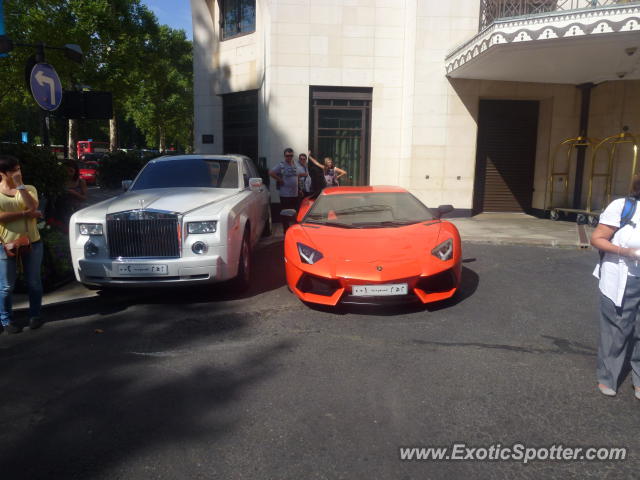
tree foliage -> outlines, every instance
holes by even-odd
[[[146,66],[139,87],[134,95],[129,96],[126,110],[128,115],[145,134],[149,143],[158,142],[160,150],[165,150],[167,140],[183,145],[189,145],[192,127],[192,101],[193,97],[192,80],[192,51],[183,31],[174,30],[166,26],[161,26],[156,36],[150,37],[143,51],[142,58]]]
[[[45,43],[51,46],[60,46],[71,43],[79,44],[86,56],[82,65],[70,61],[59,51],[46,50],[46,60],[57,69],[65,90],[86,88],[113,92],[115,115],[131,118],[138,129],[145,133],[149,146],[155,146],[160,140],[160,132],[164,132],[168,142],[189,145],[191,141],[192,107],[192,91],[191,44],[182,31],[159,25],[156,16],[138,0],[5,0],[5,19],[7,35],[18,43]],[[40,130],[39,111],[26,87],[25,74],[25,62],[35,52],[32,48],[16,47],[7,58],[0,58],[0,138],[16,138],[18,131],[31,131],[32,135]]]
[[[14,144],[0,144],[0,153],[13,155],[18,158],[20,162],[25,183],[34,185],[38,191],[39,196],[46,198],[50,201],[54,201],[60,197],[64,192],[65,185],[68,175],[66,167],[49,149],[38,147],[32,145]]]

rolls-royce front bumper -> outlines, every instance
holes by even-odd
[[[76,275],[78,280],[84,284],[98,286],[122,286],[131,287],[136,286],[145,287],[163,285],[182,285],[218,282],[230,279],[226,265],[220,255],[209,255],[204,257],[168,258],[96,259],[79,259]]]

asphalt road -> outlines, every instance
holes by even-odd
[[[281,242],[260,249],[252,291],[239,297],[219,286],[203,290],[164,290],[106,295],[47,308],[48,323],[41,330],[0,337],[0,476],[4,479],[172,479],[203,478],[238,479],[635,478],[640,467],[640,402],[634,398],[628,377],[616,398],[605,398],[595,390],[596,284],[590,274],[597,256],[594,252],[526,247],[466,245],[462,292],[457,301],[422,309],[353,309],[335,313],[311,309],[297,300],[284,286]],[[620,446],[629,448],[625,462],[535,461],[527,465],[514,461],[399,461],[399,446],[450,446],[457,441],[476,447],[522,443],[526,446]]]

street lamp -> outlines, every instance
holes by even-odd
[[[80,46],[76,44],[65,44],[63,48],[65,56],[72,61],[78,63],[82,63],[83,59],[83,54],[82,50]]]
[[[43,58],[38,61],[44,61],[44,49],[57,50],[62,50],[67,58],[77,63],[82,63],[83,59],[83,53],[81,47],[76,44],[66,44],[62,47],[57,47],[45,45],[44,43],[35,44],[15,43],[7,35],[0,35],[0,54],[6,54],[13,50],[15,46],[26,47],[32,47],[37,49],[38,55]]]

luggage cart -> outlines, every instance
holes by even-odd
[[[602,200],[601,204],[601,210],[605,207],[610,203],[612,194],[617,194],[621,196],[627,196],[630,192],[634,176],[637,170],[638,152],[640,145],[640,137],[629,133],[626,126],[621,133],[607,137],[595,145],[592,156],[591,165],[595,164],[597,155],[603,150],[606,152],[608,159],[608,170],[610,174]],[[630,172],[622,175],[628,175],[628,182],[624,181],[625,189],[623,192],[613,192],[613,188],[612,184],[614,180],[613,171],[615,166],[622,167],[622,163],[619,157],[620,151],[620,147],[626,144],[631,145]],[[592,205],[592,182],[590,182],[588,196],[588,204]],[[589,223],[593,226],[597,225],[598,217],[589,216]],[[614,172],[620,174],[622,170]],[[589,212],[594,215],[596,212]]]
[[[584,223],[588,221],[593,224],[597,224],[597,216],[592,208],[593,182],[596,177],[605,177],[610,184],[612,168],[609,164],[606,173],[595,172],[595,156],[591,155],[591,160],[588,167],[589,183],[587,203],[585,208],[581,209],[570,207],[569,188],[569,180],[575,169],[573,158],[576,148],[584,148],[593,152],[593,147],[598,141],[590,138],[579,136],[579,137],[566,139],[557,146],[551,159],[548,180],[544,211],[549,211],[550,218],[554,221],[560,219],[562,215],[573,213],[577,214],[577,223]],[[562,167],[558,165],[561,152],[566,151],[566,159]],[[559,193],[561,197],[560,202],[556,202],[556,197]],[[561,184],[561,188],[557,188],[557,184]]]

